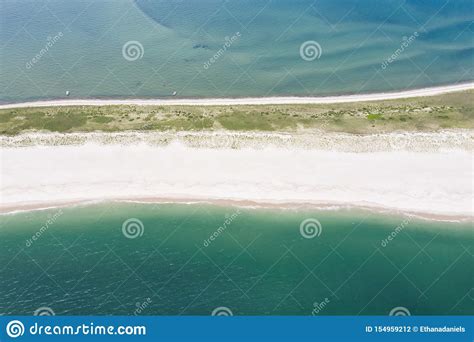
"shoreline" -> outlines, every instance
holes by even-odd
[[[87,207],[96,205],[119,204],[148,204],[163,205],[167,204],[188,205],[210,205],[222,207],[235,207],[245,209],[291,210],[300,211],[330,211],[357,210],[366,211],[370,214],[377,214],[389,216],[402,216],[411,217],[422,220],[456,223],[461,223],[474,222],[474,216],[459,215],[457,216],[423,212],[409,211],[404,211],[392,208],[361,203],[334,203],[286,202],[282,201],[268,202],[263,202],[248,200],[189,198],[184,197],[174,198],[167,198],[151,197],[149,198],[119,198],[97,199],[90,200],[86,199],[80,199],[62,202],[40,203],[26,203],[13,206],[6,206],[0,205],[0,216],[12,215],[31,212],[58,209],[64,209],[80,207]]]
[[[470,90],[474,89],[474,82],[466,82],[468,83],[456,84],[391,92],[349,95],[324,96],[320,97],[306,97],[290,96],[226,98],[178,98],[172,99],[168,98],[158,99],[66,99],[48,100],[14,103],[0,104],[0,109],[8,109],[42,107],[73,106],[97,106],[130,105],[147,106],[151,105],[158,106],[175,105],[184,106],[207,106],[230,105],[279,105],[302,104],[333,104],[342,103],[379,101],[409,98],[435,96],[455,92]]]

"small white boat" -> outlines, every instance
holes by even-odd
[[[70,95],[70,91],[68,89],[66,92],[66,96],[69,96]]]

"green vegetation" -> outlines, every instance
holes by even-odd
[[[372,120],[374,120],[383,119],[383,118],[382,114],[368,114],[367,117],[367,119]]]
[[[13,135],[29,131],[74,132],[147,130],[170,131],[228,130],[237,131],[291,131],[309,129],[365,134],[400,130],[407,131],[430,131],[453,128],[474,128],[474,91],[467,91],[439,96],[398,100],[339,104],[303,105],[249,105],[227,106],[84,106],[7,109],[0,110],[0,135]]]

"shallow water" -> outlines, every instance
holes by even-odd
[[[100,1],[29,0],[25,1],[1,1],[2,17],[0,34],[2,67],[0,71],[0,101],[6,102],[65,97],[68,89],[72,98],[111,97],[166,97],[172,95],[210,97],[255,96],[294,94],[299,95],[319,95],[389,91],[459,82],[473,79],[474,42],[472,38],[473,4],[468,0],[449,1],[375,1],[289,0],[277,1],[255,0],[225,1],[221,0],[175,1],[116,0]],[[321,48],[319,60],[307,61],[300,57],[300,47],[306,41],[316,41]],[[124,58],[122,48],[128,41],[139,41],[138,60],[131,53]],[[233,42],[222,53],[227,38]],[[394,60],[387,64],[387,59],[394,54]]]
[[[352,315],[387,315],[393,308],[404,307],[413,315],[465,315],[474,313],[472,290],[472,248],[474,240],[471,224],[425,221],[394,215],[383,215],[358,210],[311,211],[248,209],[197,204],[158,204],[114,203],[21,213],[0,216],[0,314],[30,315],[39,308],[48,307],[57,314],[84,315],[166,315],[209,315],[215,308],[226,307],[235,315]],[[301,222],[313,218],[303,235],[300,229]],[[132,218],[137,220],[129,222],[124,234],[123,224]]]

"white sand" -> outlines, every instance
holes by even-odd
[[[474,89],[474,82],[450,85],[394,92],[383,93],[348,95],[317,97],[272,97],[240,98],[217,98],[183,99],[179,98],[175,99],[81,99],[50,100],[46,101],[29,102],[0,105],[0,109],[34,107],[67,106],[93,106],[116,105],[197,105],[201,106],[212,105],[257,105],[280,104],[322,104],[386,100],[430,96],[434,96],[447,93]]]
[[[128,145],[88,143],[84,145],[3,147],[1,159],[2,164],[0,192],[2,208],[19,208],[30,204],[46,206],[50,203],[71,202],[85,200],[162,198],[175,199],[239,200],[267,203],[302,203],[370,206],[424,214],[445,215],[455,217],[473,217],[473,151],[462,149],[453,149],[419,152],[412,152],[405,150],[378,152],[353,152],[325,151],[320,149],[279,147],[230,149],[194,148],[175,142],[165,146],[136,143]]]

